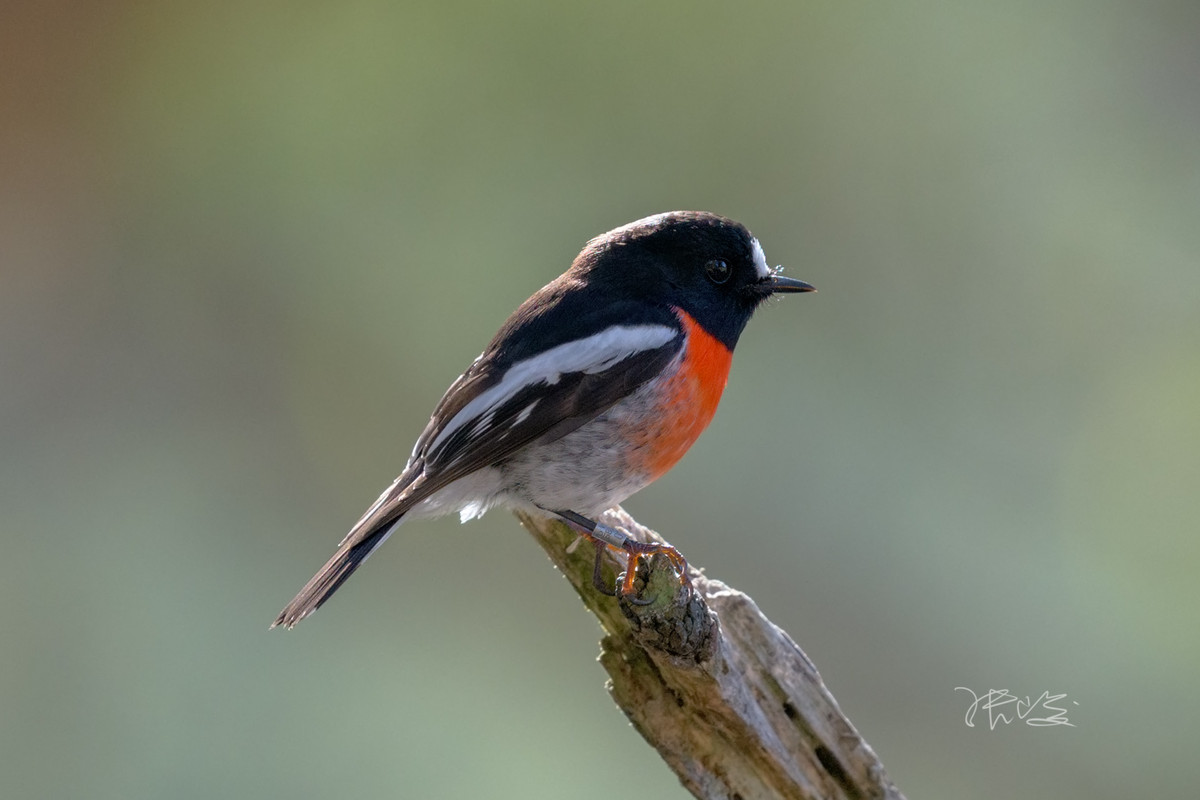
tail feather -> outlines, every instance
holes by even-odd
[[[284,608],[272,624],[272,628],[281,625],[290,629],[298,622],[317,610],[389,536],[396,523],[392,523],[376,530],[351,544],[341,546],[329,560]]]

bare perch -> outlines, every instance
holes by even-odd
[[[592,587],[593,551],[561,522],[517,513],[518,518],[544,548],[600,622],[605,632],[600,661],[611,677],[610,694],[645,739],[653,745],[691,793],[702,800],[789,798],[883,798],[903,800],[874,753],[844,716],[810,660],[784,631],[768,620],[749,597],[692,569],[690,587],[680,587],[665,559],[655,558],[649,567],[639,570],[638,587],[655,601],[642,607],[602,595]],[[663,541],[619,508],[606,513],[603,523],[622,528],[640,541]],[[613,555],[609,563],[614,573],[624,568]]]

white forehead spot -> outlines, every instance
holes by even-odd
[[[753,262],[757,273],[760,278],[766,278],[771,275],[771,271],[767,264],[764,252],[759,242],[756,238],[752,238]]]
[[[609,232],[613,233],[629,231],[639,228],[648,227],[655,227],[659,225],[674,212],[664,212],[642,218],[626,224]]]

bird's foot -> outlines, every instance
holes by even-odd
[[[655,542],[647,543],[637,541],[623,531],[591,520],[570,510],[553,512],[566,522],[574,530],[594,545],[595,559],[592,578],[593,586],[604,595],[619,597],[635,605],[650,605],[656,598],[640,598],[635,589],[635,580],[639,561],[662,554],[674,568],[682,586],[689,583],[686,560],[674,546]],[[628,558],[626,570],[616,586],[609,588],[602,578],[602,562],[605,551],[609,547],[624,551]]]

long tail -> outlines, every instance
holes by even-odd
[[[272,624],[272,628],[281,625],[289,629],[319,608],[388,537],[400,521],[396,520],[365,534],[360,538],[347,538],[329,560],[285,607]]]

